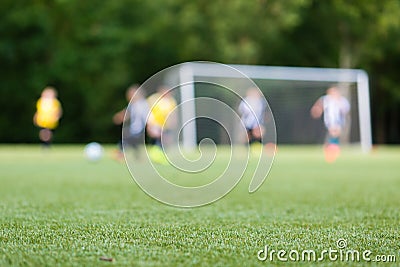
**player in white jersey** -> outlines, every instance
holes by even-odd
[[[122,110],[114,115],[113,120],[115,124],[120,124],[124,123],[123,131],[123,140],[126,144],[135,148],[139,145],[144,143],[145,137],[146,121],[149,114],[149,107],[147,102],[143,94],[142,90],[139,90],[139,85],[133,85],[128,88],[126,95],[127,101],[130,101],[128,107]],[[119,145],[119,153],[118,157],[120,158],[123,156],[122,151],[122,140]]]
[[[259,89],[257,88],[249,88],[246,93],[246,97],[240,102],[238,109],[241,119],[245,126],[247,131],[249,144],[257,143],[261,144],[262,140],[262,136],[264,129],[264,124],[267,104]]]
[[[336,159],[339,154],[339,141],[341,134],[346,122],[346,117],[350,110],[350,104],[348,100],[340,94],[339,88],[332,86],[327,91],[326,95],[319,98],[311,108],[311,116],[314,118],[320,118],[323,113],[324,117],[323,116],[325,127],[327,128],[328,134],[327,143],[325,149],[326,158],[328,162],[332,162],[336,160]]]

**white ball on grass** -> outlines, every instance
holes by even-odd
[[[91,161],[97,161],[101,159],[104,153],[103,148],[99,143],[95,142],[90,142],[92,143],[87,144],[84,149],[84,153],[87,159]]]

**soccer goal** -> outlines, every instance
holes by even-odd
[[[279,67],[248,65],[225,65],[221,68],[222,64],[207,62],[187,62],[170,69],[161,82],[173,86],[179,85],[179,90],[174,91],[178,103],[186,103],[180,106],[179,115],[181,124],[179,138],[184,147],[194,147],[205,138],[211,138],[216,144],[224,144],[230,142],[240,142],[244,136],[229,136],[232,140],[228,140],[225,131],[235,132],[235,126],[229,117],[224,118],[224,112],[220,105],[190,101],[199,98],[213,98],[227,105],[233,110],[237,110],[239,98],[244,96],[249,84],[247,77],[258,86],[267,100],[272,112],[276,127],[276,139],[278,144],[323,144],[326,137],[326,131],[322,119],[313,119],[310,115],[310,110],[315,101],[324,94],[328,88],[334,84],[340,88],[342,95],[349,100],[351,107],[346,124],[341,137],[341,144],[360,146],[367,153],[372,147],[368,77],[365,71],[356,69],[311,68],[297,67]],[[220,127],[216,122],[198,114],[218,113],[221,120],[225,120],[224,127]]]

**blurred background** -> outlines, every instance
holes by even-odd
[[[93,140],[101,142],[116,142],[121,134],[121,129],[112,123],[112,115],[127,104],[124,96],[126,88],[133,83],[141,83],[160,70],[181,62],[199,60],[214,61],[229,64],[254,64],[258,65],[345,68],[359,68],[367,71],[370,79],[371,113],[374,143],[400,144],[400,0],[347,1],[343,0],[320,1],[316,0],[254,0],[209,1],[159,0],[152,1],[132,0],[104,1],[84,0],[1,0],[0,5],[0,143],[38,143],[37,130],[32,122],[36,102],[45,86],[50,85],[56,87],[63,107],[63,115],[55,139],[55,143],[81,143]]]

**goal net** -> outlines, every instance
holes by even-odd
[[[368,76],[364,71],[355,69],[310,68],[290,67],[278,67],[247,65],[229,65],[253,80],[265,96],[272,111],[276,127],[276,137],[278,144],[322,144],[326,138],[326,130],[322,119],[313,119],[310,115],[310,109],[317,99],[325,94],[327,89],[333,85],[339,87],[343,96],[347,98],[351,106],[341,138],[341,144],[358,145],[365,151],[369,151],[372,145],[371,132]],[[199,62],[181,64],[178,73],[170,73],[169,80],[178,79],[181,84],[190,81],[195,81],[186,90],[191,92],[184,92],[176,96],[181,102],[194,97],[214,97],[230,105],[233,109],[237,109],[238,99],[222,89],[218,89],[215,84],[223,84],[236,92],[241,97],[245,96],[247,83],[242,81],[243,77],[235,76],[234,72],[222,72],[215,63]],[[203,119],[198,119],[185,134],[183,130],[183,143],[189,146],[199,142],[206,136],[214,138],[217,142],[222,144],[227,141],[214,123]],[[218,113],[217,107],[196,105],[190,108],[193,114],[202,113],[203,109],[214,110]],[[236,140],[240,140],[241,136],[235,136]],[[186,110],[182,117],[188,114]]]

